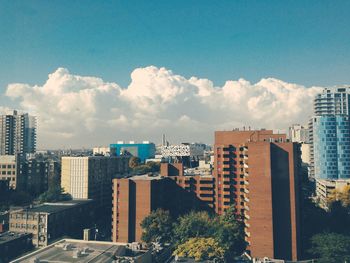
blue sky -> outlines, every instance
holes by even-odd
[[[158,140],[164,132],[175,140],[182,141],[193,140],[212,141],[213,130],[245,126],[285,129],[294,122],[305,123],[312,112],[312,99],[317,89],[307,88],[313,86],[327,86],[350,84],[350,1],[261,1],[214,1],[210,0],[144,1],[127,0],[123,1],[55,0],[30,1],[0,0],[0,105],[32,112],[39,117],[39,147],[56,147],[94,145],[106,145],[116,139],[131,140]],[[215,86],[224,87],[219,92],[206,82],[187,79],[193,76],[212,80]],[[104,81],[88,78],[78,81],[79,76],[98,76]],[[30,85],[10,85],[6,97],[4,93],[9,83],[25,83]],[[249,81],[231,82],[224,86],[225,80],[237,80],[241,78]],[[41,87],[53,71],[48,85]],[[131,82],[130,73],[139,67]],[[108,91],[100,89],[101,85],[108,87]],[[276,79],[260,80],[269,76]],[[293,86],[288,83],[296,83],[301,85]],[[123,89],[115,88],[118,83]],[[32,88],[35,84],[42,88]]]
[[[77,74],[98,76],[107,81],[114,81],[125,87],[130,82],[130,73],[134,68],[149,65],[164,66],[183,76],[189,77],[193,75],[212,79],[216,85],[222,85],[225,80],[243,78],[254,82],[264,77],[273,77],[305,85],[333,85],[350,83],[350,1],[190,1],[71,1],[10,1],[0,0],[0,86],[2,91],[10,82],[23,82],[33,84],[42,84],[47,78],[47,74],[62,66]]]

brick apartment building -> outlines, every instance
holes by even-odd
[[[272,130],[242,131],[215,131],[214,161],[215,193],[215,211],[221,215],[230,205],[235,204],[236,211],[244,218],[246,237],[248,244],[248,249],[253,257],[265,257],[294,260],[299,259],[300,241],[298,179],[301,165],[299,144],[287,142],[285,134],[274,134]]]
[[[253,257],[266,257],[290,260],[295,260],[299,258],[300,241],[298,180],[301,162],[299,144],[286,141],[286,134],[274,134],[272,130],[242,131],[235,130],[233,131],[215,131],[214,161],[214,169],[213,174],[204,176],[198,175],[192,176],[184,175],[184,166],[180,163],[161,163],[161,177],[149,179],[143,178],[115,179],[113,186],[113,241],[125,242],[140,241],[141,231],[139,224],[149,213],[159,207],[170,210],[174,210],[175,203],[192,207],[213,209],[217,214],[222,214],[233,204],[237,213],[245,222],[246,239],[248,243],[248,249]],[[176,194],[187,194],[187,201],[181,201]],[[182,189],[182,192],[173,192],[175,188]],[[191,197],[196,203],[190,203]]]
[[[113,179],[112,230],[112,238],[113,242],[127,242],[141,241],[142,230],[140,224],[144,218],[157,209],[161,208],[165,210],[169,210],[174,217],[185,212],[195,209],[206,209],[206,202],[202,201],[192,192],[179,186],[176,181],[166,177],[158,176],[140,175],[142,176],[134,176],[129,178]]]

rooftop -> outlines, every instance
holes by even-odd
[[[18,233],[10,232],[6,232],[1,234],[0,235],[0,245],[7,242],[11,241],[24,236],[28,236],[28,237],[32,235],[29,233]]]
[[[95,241],[86,241],[70,239],[63,239],[53,244],[38,250],[34,252],[11,262],[12,263],[34,263],[54,262],[69,263],[69,262],[80,263],[110,263],[114,262],[114,256],[123,256],[125,253],[126,244],[120,243],[105,242]],[[144,253],[137,253],[136,257],[143,254]]]
[[[142,175],[136,175],[129,178],[129,179],[134,180],[159,180],[165,178],[163,177],[158,174],[154,174],[150,175],[148,174],[144,174]]]
[[[60,202],[52,203],[46,203],[31,207],[18,209],[21,210],[27,210],[25,211],[36,213],[34,212],[49,213],[54,213],[71,208],[71,207],[80,205],[92,202],[92,200],[86,199],[88,200],[80,199],[75,199],[73,200]]]

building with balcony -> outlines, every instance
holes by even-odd
[[[195,178],[191,177],[186,177],[182,175],[178,176],[171,175],[167,176],[140,175],[127,178],[113,179],[112,236],[113,242],[137,242],[141,241],[142,230],[140,224],[145,217],[159,208],[169,211],[175,218],[179,215],[188,212],[192,210],[210,208],[206,205],[209,203],[212,204],[213,199],[212,178],[203,178],[203,185],[208,185],[208,189],[203,189],[197,192],[195,191],[197,183]],[[207,194],[209,199],[205,201],[198,198],[201,194],[205,200]]]
[[[216,213],[221,214],[233,204],[237,213],[241,216],[245,223],[246,240],[248,244],[248,250],[252,257],[266,257],[288,260],[296,260],[300,255],[299,201],[299,176],[301,161],[299,144],[286,141],[286,134],[275,134],[270,130],[243,131],[236,130],[232,131],[215,131],[214,161],[215,193],[215,201],[214,205]]]

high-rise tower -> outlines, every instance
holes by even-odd
[[[12,111],[14,112],[10,114],[5,114],[0,116],[0,155],[10,155],[32,153],[36,151],[36,116],[31,116],[27,113],[20,114],[16,111]]]
[[[350,106],[350,88],[340,87],[334,87],[330,88],[326,88],[314,98],[314,115],[309,122],[309,135],[311,146],[310,151],[311,171],[311,176],[317,179],[345,179],[350,178],[350,172],[348,172],[350,167],[350,125],[349,120]]]

